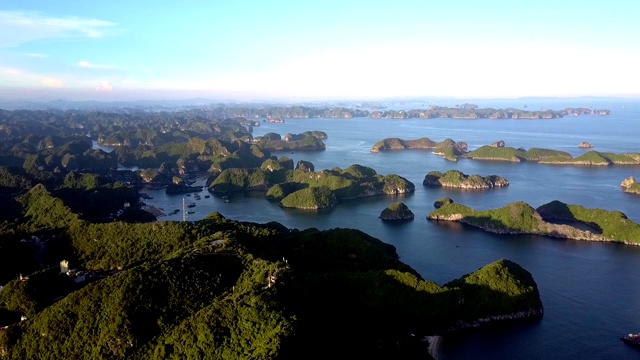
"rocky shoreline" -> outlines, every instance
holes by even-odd
[[[531,308],[525,311],[520,311],[510,314],[496,315],[492,315],[480,318],[472,322],[459,321],[454,325],[441,334],[428,335],[421,338],[422,342],[426,344],[427,351],[434,359],[438,359],[438,355],[440,351],[440,346],[447,336],[464,330],[481,327],[489,324],[512,321],[525,320],[533,320],[541,318],[544,314],[544,310],[542,306],[538,308]],[[640,344],[635,344],[636,346],[640,346]]]

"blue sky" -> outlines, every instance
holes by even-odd
[[[238,1],[74,1],[21,1],[12,4],[0,3],[0,98],[52,98],[108,100],[125,99],[172,99],[200,97],[245,100],[270,100],[369,99],[410,96],[497,97],[548,96],[640,96],[640,1],[589,2],[585,1],[392,1]]]

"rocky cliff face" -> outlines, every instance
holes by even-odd
[[[625,192],[631,193],[634,194],[640,194],[640,184],[636,182],[635,178],[633,177],[627,177],[621,184],[621,186]]]
[[[525,319],[537,318],[542,316],[544,312],[542,307],[537,308],[530,308],[530,309],[509,314],[487,316],[487,317],[480,318],[472,322],[466,322],[460,321],[454,326],[449,329],[449,332],[457,331],[463,329],[479,327],[491,323],[505,321]]]

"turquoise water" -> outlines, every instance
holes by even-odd
[[[640,196],[627,194],[620,189],[620,182],[630,175],[640,179],[640,166],[585,167],[461,160],[457,163],[449,162],[425,150],[412,150],[378,153],[370,153],[371,145],[386,137],[413,139],[425,136],[438,142],[448,138],[469,143],[469,150],[501,140],[514,147],[538,147],[562,150],[576,156],[587,151],[576,147],[580,142],[587,141],[595,145],[594,150],[605,152],[640,152],[640,102],[599,100],[595,104],[555,101],[549,104],[522,100],[518,103],[479,105],[502,107],[528,105],[529,109],[547,108],[560,109],[566,106],[587,106],[612,109],[611,116],[585,116],[546,120],[464,120],[438,119],[418,120],[328,119],[286,119],[285,124],[265,124],[254,128],[254,137],[268,132],[297,133],[307,130],[320,130],[328,133],[327,150],[322,152],[275,154],[311,161],[317,170],[359,164],[372,167],[382,174],[396,173],[417,184],[415,193],[404,196],[381,196],[345,202],[328,211],[308,212],[281,208],[265,200],[263,194],[238,195],[227,204],[217,197],[186,200],[198,204],[188,220],[198,220],[215,210],[232,219],[259,222],[277,221],[289,227],[326,229],[338,227],[358,228],[395,246],[402,260],[418,270],[425,278],[441,284],[475,270],[500,258],[516,261],[532,273],[538,284],[546,314],[540,321],[472,330],[445,338],[441,345],[439,359],[605,359],[636,359],[640,352],[619,341],[619,336],[631,332],[640,332],[640,247],[608,243],[591,243],[531,236],[502,236],[490,234],[459,224],[439,224],[425,220],[436,199],[446,196],[477,209],[491,209],[522,200],[535,207],[553,200],[623,212],[634,221],[640,222]],[[486,191],[461,191],[422,187],[422,181],[426,173],[433,170],[445,171],[455,168],[468,174],[501,175],[510,181],[510,187]],[[377,218],[381,210],[395,201],[403,201],[417,216],[413,222],[390,226]],[[181,208],[182,196],[169,196],[160,191],[148,191],[154,199],[146,202],[168,211]],[[159,220],[181,220],[180,214]]]

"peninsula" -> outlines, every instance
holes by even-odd
[[[465,223],[482,229],[486,231],[501,234],[528,234],[570,239],[590,241],[616,242],[635,245],[640,245],[640,225],[629,219],[621,212],[598,209],[590,209],[577,205],[569,205],[556,200],[535,209],[523,202],[516,202],[497,209],[478,211],[466,206],[455,203],[444,204],[439,208],[427,215],[427,219],[438,221],[455,221]]]
[[[541,317],[543,309],[537,285],[530,273],[512,261],[500,259],[442,285],[424,279],[417,271],[400,261],[396,248],[357,230],[339,228],[322,231],[315,229],[289,229],[276,222],[262,224],[230,220],[218,213],[211,213],[203,220],[192,222],[93,222],[83,220],[42,184],[37,184],[15,201],[5,204],[19,216],[0,229],[4,243],[15,242],[27,235],[42,236],[41,246],[65,260],[59,263],[50,259],[42,269],[19,275],[4,268],[0,274],[6,283],[0,292],[0,355],[5,359],[65,358],[73,359],[226,358],[286,358],[408,358],[431,359],[425,339],[467,327],[505,320]],[[37,263],[30,252],[16,252],[15,256]],[[96,340],[82,343],[88,335]]]

